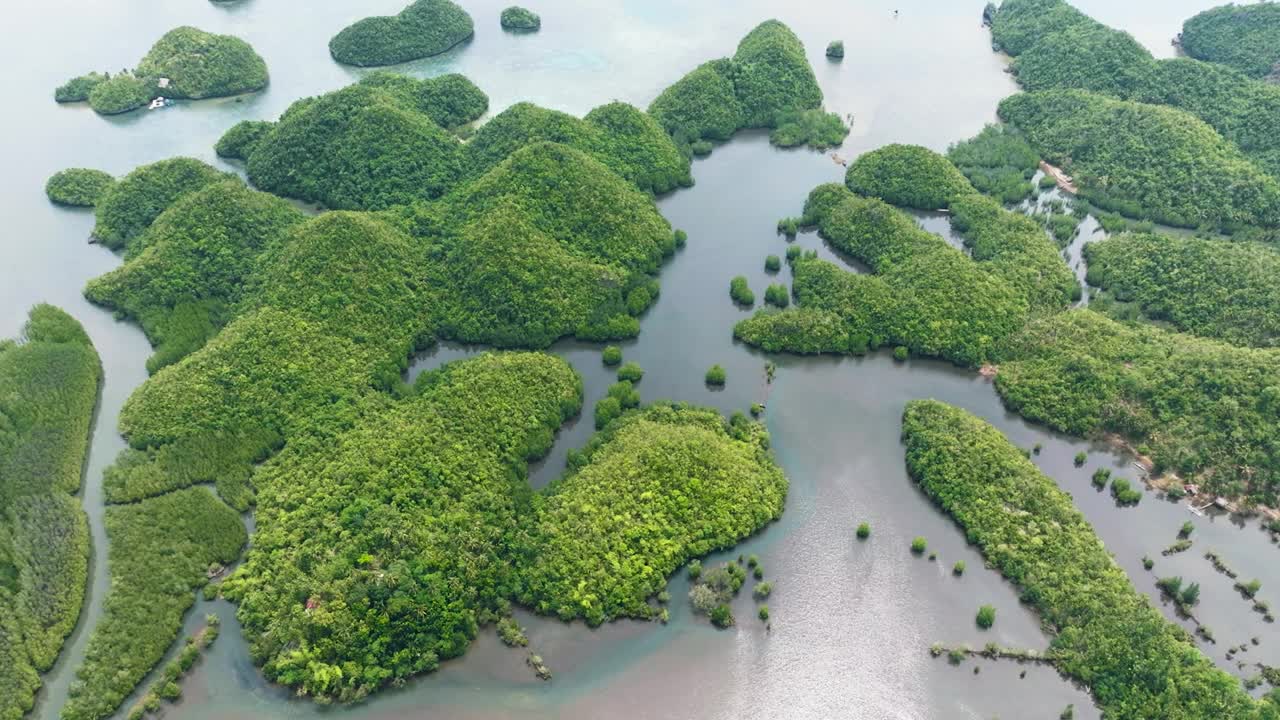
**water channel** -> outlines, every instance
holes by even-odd
[[[366,718],[1049,718],[1071,702],[1079,718],[1098,717],[1087,694],[1043,667],[970,661],[957,668],[927,653],[934,642],[1042,648],[1048,643],[1037,618],[906,478],[898,437],[901,408],[911,398],[933,397],[965,407],[994,423],[1022,447],[1044,443],[1037,462],[1073,496],[1139,589],[1154,596],[1156,575],[1181,575],[1204,588],[1197,614],[1219,638],[1201,648],[1221,666],[1245,678],[1253,672],[1225,659],[1227,647],[1261,639],[1238,659],[1280,664],[1280,638],[1201,557],[1213,548],[1246,578],[1262,579],[1262,598],[1280,601],[1280,552],[1254,522],[1196,515],[1149,492],[1138,508],[1120,509],[1087,480],[1097,466],[1136,480],[1130,460],[1028,424],[1003,409],[989,381],[935,361],[895,362],[884,352],[864,358],[779,358],[776,383],[765,387],[762,356],[732,342],[731,327],[743,314],[726,296],[729,277],[746,274],[759,297],[771,277],[764,272],[764,255],[785,253],[786,241],[773,231],[777,218],[797,214],[810,187],[841,178],[843,169],[821,152],[775,150],[763,134],[744,133],[694,165],[695,187],[658,200],[662,214],[689,233],[689,245],[662,270],[662,297],[643,319],[641,336],[623,350],[648,371],[639,388],[646,399],[670,398],[736,411],[767,400],[766,422],[792,486],[783,518],[733,552],[757,553],[774,584],[772,629],[757,621],[744,593],[737,628],[718,632],[687,609],[687,579],[673,578],[670,624],[620,622],[596,630],[521,614],[532,644],[557,673],[550,684],[534,679],[517,653],[486,631],[463,658],[353,708],[325,709],[266,683],[249,658],[230,603],[200,603],[188,620],[194,629],[207,611],[223,617],[223,635],[184,685],[184,699],[165,716],[191,720],[339,715]],[[67,166],[98,167],[117,174],[162,158],[187,154],[216,164],[211,145],[240,119],[275,119],[294,99],[338,88],[359,75],[328,58],[327,38],[359,16],[397,11],[404,0],[248,0],[230,5],[153,0],[48,0],[11,7],[0,36],[11,110],[5,115],[0,282],[0,336],[14,336],[32,303],[57,303],[86,324],[107,371],[83,493],[96,544],[94,570],[82,620],[47,682],[34,717],[55,719],[107,592],[101,472],[123,445],[115,429],[121,403],[144,378],[148,345],[139,329],[82,300],[84,283],[120,263],[112,253],[86,243],[93,216],[52,207],[42,195],[47,175]],[[398,68],[417,76],[462,71],[490,95],[493,113],[520,99],[579,114],[614,98],[645,106],[661,89],[704,60],[731,54],[738,39],[762,19],[778,16],[805,42],[831,111],[854,115],[853,132],[839,152],[845,159],[890,142],[920,143],[941,150],[993,120],[997,101],[1016,90],[979,21],[982,3],[945,0],[822,2],[541,1],[542,32],[516,36],[498,29],[498,0],[467,0],[478,30],[474,40],[442,56]],[[131,67],[161,33],[182,23],[245,37],[265,57],[273,75],[270,89],[251,97],[199,102],[112,119],[52,103],[52,88],[82,71]],[[1205,0],[1117,3],[1082,0],[1079,8],[1128,31],[1163,56],[1183,19],[1215,3]],[[583,373],[589,408],[612,380],[594,345],[563,343],[553,348]],[[591,433],[589,420],[564,427],[550,456],[530,471],[539,486],[560,472],[567,449],[582,445]],[[479,349],[443,346],[414,359],[410,375]],[[1194,549],[1169,558],[1159,557],[1186,518],[1196,524]],[[990,633],[976,630],[972,615],[981,603],[997,606],[999,621]],[[729,371],[726,389],[712,393],[701,378],[713,362]],[[915,559],[906,547],[916,535],[926,535],[939,560]],[[844,63],[830,63],[821,52],[832,38],[846,41]],[[812,234],[795,241],[843,263]],[[874,529],[868,543],[855,542],[852,528],[865,519]],[[928,229],[946,233],[946,219],[921,218]],[[970,568],[961,580],[949,573],[956,559]],[[1072,467],[1073,454],[1090,451],[1085,468]],[[1154,573],[1142,569],[1144,554],[1158,560]]]

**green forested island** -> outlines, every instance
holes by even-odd
[[[503,10],[500,16],[500,23],[503,28],[514,30],[540,30],[541,22],[539,15],[523,7],[517,6],[512,6]]]
[[[475,31],[471,15],[451,0],[415,0],[397,15],[367,17],[345,28],[330,40],[329,49],[333,58],[340,63],[364,67],[392,65],[440,54],[470,38]]]
[[[55,99],[59,102],[87,101],[96,112],[105,115],[118,114],[140,108],[158,96],[183,99],[198,99],[233,95],[261,90],[269,83],[266,64],[247,42],[233,36],[212,34],[185,25],[170,31],[160,38],[132,71],[114,75],[94,72],[75,78],[56,90]]]
[[[288,230],[306,218],[283,199],[250,189],[237,179],[218,178],[202,168],[195,176],[214,181],[179,195],[126,249],[126,264],[88,283],[86,297],[138,321],[157,351],[147,365],[151,373],[202,347],[225,323],[244,295],[246,283],[260,253],[283,243]],[[145,166],[131,173],[131,178],[163,172],[165,167]]]
[[[626,103],[613,103],[593,109],[584,119],[520,102],[485,123],[465,145],[451,130],[478,119],[488,108],[488,97],[461,75],[447,75],[422,81],[387,73],[374,73],[357,84],[318,98],[297,101],[274,125],[249,120],[232,128],[219,143],[220,155],[245,159],[250,180],[260,189],[338,209],[378,209],[438,198],[491,170],[514,151],[538,140],[556,142],[585,152],[646,191],[660,193],[691,184],[688,161],[652,118]]]
[[[71,168],[59,172],[50,177],[46,184],[46,194],[52,202],[63,205],[85,207],[93,207],[114,183],[115,179],[109,174],[99,170],[83,168]]]
[[[566,620],[581,616],[591,625],[625,616],[651,619],[660,611],[649,600],[666,587],[668,577],[687,562],[716,550],[731,547],[781,515],[788,481],[771,460],[764,427],[740,417],[729,425],[717,411],[659,404],[616,419],[570,460],[570,471],[534,498],[529,544],[520,564],[520,602]]]
[[[662,406],[628,414],[610,424],[575,461],[576,470],[541,493],[531,493],[524,478],[524,465],[548,451],[556,428],[581,408],[581,381],[563,361],[545,354],[485,355],[423,375],[410,398],[373,408],[328,451],[310,445],[283,453],[258,473],[260,525],[247,563],[223,588],[241,603],[240,619],[254,635],[253,652],[269,678],[322,700],[354,701],[390,682],[436,668],[440,661],[464,653],[480,627],[506,614],[513,599],[568,620],[581,615],[592,625],[622,615],[652,617],[656,612],[647,602],[683,562],[746,537],[778,515],[787,483],[756,439],[763,431],[751,423],[728,426],[717,412]],[[608,554],[625,558],[622,574],[604,557],[605,547],[586,540],[633,536],[610,526],[610,517],[635,516],[635,534],[663,531],[674,535],[653,545],[619,546]],[[659,490],[678,480],[688,482],[688,471],[706,475],[706,495],[688,498]],[[704,510],[731,510],[735,520],[723,527],[708,523]],[[714,484],[728,478],[757,477],[760,484]],[[603,578],[609,583],[584,593],[583,583]],[[414,472],[383,477],[393,467],[415,467]],[[672,453],[683,453],[682,466],[671,467]],[[331,551],[340,536],[344,553],[335,557]],[[347,600],[357,595],[368,598],[358,606]]]
[[[564,480],[535,495],[524,482],[524,464],[546,452],[559,425],[581,410],[581,381],[562,360],[542,354],[489,355],[424,374],[412,389],[399,379],[411,353],[442,338],[537,350],[566,335],[596,341],[633,337],[659,292],[656,273],[685,240],[658,212],[652,196],[691,183],[688,156],[658,119],[624,103],[606,104],[579,118],[521,102],[472,132],[457,132],[488,110],[486,94],[458,74],[422,80],[375,72],[349,88],[295,103],[275,122],[250,121],[233,127],[217,145],[219,156],[243,159],[254,187],[193,159],[175,158],[139,168],[111,186],[96,204],[95,238],[124,255],[124,265],[88,284],[86,296],[140,322],[155,346],[150,378],[126,402],[119,425],[130,446],[105,476],[113,587],[64,718],[105,718],[160,658],[196,588],[239,554],[245,534],[235,512],[256,507],[255,547],[242,569],[221,586],[236,601],[255,656],[269,678],[323,701],[357,699],[464,652],[479,628],[507,615],[513,601],[565,618],[657,617],[646,604],[684,561],[736,543],[779,515],[787,483],[769,456],[767,437],[756,424],[682,406],[638,407],[639,367],[624,366],[601,432]],[[669,540],[634,545],[630,570],[601,596],[582,596],[577,581],[601,575],[606,558],[581,555],[568,536],[607,531],[563,510],[584,502],[641,518],[635,532],[661,527]],[[769,58],[774,47],[789,51],[779,62],[807,61],[790,53],[785,25],[765,23],[741,52],[753,109],[764,123],[795,104]],[[636,493],[618,483],[623,472],[635,483],[662,484],[708,471],[706,493],[690,500],[735,520],[710,522],[658,491]],[[676,471],[643,451],[658,431],[682,456],[688,468]],[[399,501],[371,474],[395,453],[420,474],[394,473]],[[310,218],[267,191],[333,208]],[[160,609],[144,634],[127,632],[147,605]],[[461,478],[486,478],[483,491],[459,495]]]
[[[95,204],[94,239],[112,250],[124,250],[128,256],[140,250],[138,238],[168,206],[184,196],[205,186],[234,177],[228,173],[221,172],[200,161],[188,158],[173,158],[138,168],[107,188]]]
[[[1129,440],[1140,453],[1151,456],[1156,473],[1171,471],[1186,479],[1200,479],[1214,494],[1245,497],[1272,506],[1280,496],[1280,453],[1273,440],[1280,429],[1280,350],[1241,347],[1151,327],[1120,324],[1092,310],[1075,310],[1032,322],[1008,343],[995,385],[1008,406],[1028,418],[1079,436],[1113,433]]]
[[[1275,717],[1275,704],[1255,702],[1234,679],[1199,652],[1187,631],[1168,621],[1133,586],[1068,496],[996,429],[967,412],[936,401],[909,402],[902,421],[908,473],[939,506],[953,517],[993,567],[1016,585],[1053,635],[1048,657],[1063,674],[1084,683],[1107,716],[1131,718],[1194,719],[1213,717],[1245,720]]]
[[[1227,65],[1251,77],[1280,82],[1280,5],[1273,2],[1231,3],[1202,12],[1184,22],[1179,42],[1186,54],[1197,59]]]
[[[86,516],[78,497],[102,372],[98,354],[78,321],[49,304],[32,308],[20,339],[0,341],[0,718],[20,718],[32,707],[41,682],[40,674],[50,669],[79,618],[89,572],[90,538]]]
[[[543,354],[486,355],[424,375],[410,396],[397,402],[385,397],[369,397],[355,408],[354,426],[329,442],[297,442],[257,473],[259,526],[245,566],[224,587],[241,605],[239,615],[267,677],[319,699],[356,700],[396,679],[435,669],[440,661],[463,654],[480,626],[502,615],[518,584],[510,552],[520,538],[519,522],[530,500],[523,466],[548,450],[556,428],[581,408],[581,382],[565,361]]]
[[[733,356],[705,356],[681,381],[718,398],[751,392],[750,416],[668,401],[642,402],[649,380],[629,342],[663,291],[659,275],[690,239],[662,216],[657,197],[692,184],[691,159],[749,128],[781,147],[837,147],[850,130],[829,111],[799,36],[773,19],[743,37],[733,56],[703,63],[657,95],[647,110],[615,100],[579,116],[519,101],[490,116],[490,97],[466,77],[362,72],[352,85],[294,102],[275,120],[245,120],[227,129],[213,149],[244,176],[183,156],[141,166],[119,178],[77,167],[48,179],[52,202],[94,208],[93,240],[121,255],[119,266],[88,282],[84,296],[141,327],[154,349],[146,379],[123,404],[118,427],[128,445],[103,476],[110,587],[61,717],[67,720],[113,717],[172,650],[197,591],[232,601],[252,659],[267,679],[319,704],[356,702],[459,658],[489,626],[512,647],[542,642],[519,627],[523,611],[593,627],[622,618],[668,622],[672,574],[689,566],[692,605],[720,627],[748,624],[727,605],[750,573],[765,578],[757,556],[701,571],[708,554],[736,547],[780,517],[790,488],[763,424],[777,366],[747,373]],[[999,123],[941,153],[902,143],[860,153],[836,181],[811,189],[800,216],[778,222],[780,236],[813,229],[859,273],[800,248],[775,246],[711,282],[748,313],[757,300],[745,274],[764,257],[763,304],[732,330],[753,351],[860,355],[892,348],[892,373],[927,372],[925,357],[983,371],[1009,409],[1057,431],[1123,444],[1207,492],[1274,506],[1280,493],[1280,364],[1273,244],[1280,217],[1280,156],[1266,83],[1217,63],[1154,60],[1140,45],[1056,0],[1009,0],[988,14],[1025,90],[1001,103]],[[1011,444],[985,422],[938,402],[917,401],[902,416],[909,474],[1040,615],[1053,643],[1044,658],[1091,693],[1108,717],[1273,720],[1275,707],[1253,700],[1136,590],[1066,495]],[[88,534],[70,485],[40,492],[71,509],[39,527],[66,587],[39,595],[27,576],[20,513],[9,509],[8,472],[0,477],[0,601],[0,664],[0,692],[20,717],[75,618],[87,568]],[[449,0],[417,0],[396,16],[364,18],[329,42],[335,61],[367,68],[442,54],[473,35],[472,17]],[[103,112],[144,104],[167,76],[170,96],[221,83],[210,66],[178,83],[180,62],[200,36],[171,33],[132,74],[82,76],[57,91],[58,100],[89,99]],[[1084,249],[1095,308],[1077,307],[1083,291],[1065,259],[1079,219],[1097,209],[1204,230],[1198,237],[1120,234]],[[88,348],[79,327],[37,307],[24,344],[0,343],[0,464],[12,435],[5,363],[36,345]],[[530,487],[530,469],[575,421],[596,432],[544,489]],[[600,348],[605,387],[587,386],[568,361],[543,351],[566,339]],[[491,351],[408,377],[410,358],[440,342],[486,345]],[[1086,204],[1035,196],[1041,158],[1072,172]],[[840,532],[860,553],[877,547],[860,507]],[[998,598],[975,598],[962,619],[991,627]],[[501,13],[502,27],[537,29],[538,15],[515,6]],[[927,232],[908,210],[948,218],[952,236]],[[769,606],[759,605],[746,632],[771,633]],[[962,582],[965,561],[937,566],[945,582]],[[912,552],[949,551],[941,538],[919,539]],[[772,574],[751,593],[757,603],[775,594]],[[528,665],[547,680],[546,663],[529,647]],[[782,584],[772,618],[787,622]],[[163,670],[158,693],[181,692]],[[1143,495],[1115,479],[1118,499]]]

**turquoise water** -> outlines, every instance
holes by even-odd
[[[770,390],[763,382],[764,357],[732,343],[731,325],[743,315],[727,299],[728,278],[743,273],[759,295],[768,281],[763,256],[786,251],[774,228],[777,218],[796,214],[812,185],[841,179],[842,168],[824,153],[773,150],[761,133],[744,133],[694,165],[695,187],[658,200],[660,209],[691,241],[662,272],[662,296],[625,352],[649,371],[639,388],[647,399],[672,398],[734,410],[767,400],[767,423],[792,487],[784,517],[739,549],[759,554],[775,589],[771,631],[756,620],[750,598],[739,599],[739,626],[723,633],[689,616],[684,578],[673,579],[671,624],[618,623],[596,630],[522,615],[533,646],[557,673],[550,684],[535,680],[517,653],[486,632],[464,658],[354,708],[323,709],[266,683],[249,660],[229,603],[201,603],[189,620],[193,628],[209,610],[224,617],[224,635],[184,685],[184,701],[166,712],[172,718],[302,717],[333,713],[371,718],[631,717],[642,718],[1048,718],[1074,702],[1078,717],[1097,717],[1086,695],[1044,668],[970,661],[956,669],[926,652],[933,642],[1044,647],[1048,640],[1008,586],[965,546],[963,536],[912,487],[905,475],[898,435],[903,402],[934,396],[965,407],[995,423],[1020,445],[1046,444],[1038,462],[1072,493],[1140,589],[1154,594],[1154,577],[1139,562],[1172,542],[1184,518],[1197,523],[1194,550],[1159,562],[1156,571],[1202,582],[1201,616],[1220,640],[1204,650],[1226,667],[1225,648],[1262,636],[1245,659],[1280,664],[1280,642],[1200,556],[1212,546],[1246,577],[1262,578],[1264,599],[1280,582],[1276,551],[1254,525],[1188,515],[1185,508],[1147,497],[1137,509],[1120,510],[1087,484],[1094,466],[1135,477],[1128,461],[1095,448],[1085,469],[1072,468],[1071,457],[1088,444],[1051,435],[1005,413],[987,380],[935,362],[895,363],[885,354],[859,359],[778,358],[778,378]],[[140,331],[81,299],[83,284],[120,260],[86,241],[93,217],[51,207],[41,191],[48,174],[74,164],[118,172],[166,157],[189,154],[213,163],[212,144],[240,119],[274,119],[293,99],[338,88],[359,75],[327,58],[327,38],[360,16],[398,11],[403,0],[321,1],[248,0],[223,8],[201,1],[54,0],[10,8],[0,35],[11,109],[5,116],[0,281],[0,336],[16,333],[31,303],[53,301],[84,322],[104,360],[106,379],[83,495],[94,529],[96,568],[82,623],[48,682],[36,716],[55,718],[106,591],[101,472],[123,445],[114,429],[120,404],[145,377],[146,342]],[[889,142],[921,143],[940,150],[993,120],[996,103],[1015,90],[979,21],[982,3],[941,0],[789,3],[549,2],[532,6],[544,19],[541,33],[515,36],[498,29],[499,2],[465,2],[478,27],[475,39],[442,56],[401,67],[417,76],[463,71],[490,95],[493,112],[521,99],[580,114],[614,98],[644,106],[665,86],[706,59],[731,54],[738,39],[759,21],[777,15],[804,40],[831,110],[855,116],[852,135],[838,153],[846,159]],[[74,74],[133,65],[159,34],[181,23],[243,36],[268,60],[273,84],[255,96],[194,103],[107,120],[82,107],[55,106],[51,89]],[[1161,55],[1183,19],[1213,2],[1089,2],[1082,9],[1128,30]],[[599,365],[599,347],[568,342],[554,349],[582,371],[591,404],[613,378]],[[530,473],[536,486],[560,473],[565,452],[590,436],[589,420],[565,427],[551,456]],[[412,373],[475,350],[443,347],[416,359]],[[999,620],[990,634],[975,630],[972,615],[984,603],[997,605]],[[928,536],[939,562],[911,558],[906,547],[914,535]],[[701,379],[712,362],[729,370],[726,389],[711,393]],[[846,41],[844,63],[830,63],[821,52],[832,38]],[[796,242],[840,261],[817,237],[803,234]],[[869,543],[853,541],[853,527],[865,519],[875,528]],[[969,565],[964,579],[951,578],[950,565],[961,558]],[[926,228],[946,233],[945,218],[921,217]]]

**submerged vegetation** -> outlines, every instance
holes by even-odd
[[[56,90],[54,99],[61,103],[87,101],[96,112],[105,115],[127,112],[143,106],[158,96],[183,99],[198,99],[227,96],[256,91],[266,87],[269,78],[266,64],[247,42],[233,36],[211,34],[188,25],[170,30],[156,42],[133,71],[112,76],[107,73],[91,73],[73,79]]]
[[[416,0],[395,16],[376,16],[363,19],[343,29],[329,43],[329,51],[335,61],[345,64],[365,67],[391,65],[427,57],[445,52],[473,35],[474,27],[472,19],[466,11],[450,0]]]
[[[214,614],[208,614],[205,620],[206,626],[187,638],[182,648],[174,659],[165,665],[159,677],[148,691],[131,707],[127,717],[131,720],[141,720],[149,713],[154,713],[159,711],[163,701],[173,702],[181,696],[180,682],[217,638],[219,634],[220,618]]]
[[[755,302],[755,297],[754,293],[750,288],[746,277],[739,275],[731,279],[729,293],[732,300],[738,305],[748,307],[752,306]]]
[[[1240,688],[1239,682],[1201,655],[1185,631],[1168,621],[1135,590],[1071,500],[996,429],[964,411],[936,401],[909,402],[902,421],[908,473],[960,525],[993,567],[1020,588],[1023,599],[1036,609],[1054,636],[1051,646],[1053,661],[1062,673],[1085,684],[1108,716],[1135,718],[1262,718],[1267,711]]]
[[[713,625],[721,629],[729,628],[736,622],[729,605],[746,581],[746,572],[738,562],[727,562],[701,574],[699,580],[692,585],[689,595],[691,604],[695,612],[707,616]],[[768,621],[767,606],[764,606],[764,613],[757,612],[760,619]]]
[[[1017,203],[1031,196],[1035,190],[1030,181],[1039,166],[1039,155],[1020,132],[1006,125],[988,125],[974,138],[954,144],[948,149],[947,157],[979,192],[992,196],[1007,204]]]
[[[20,341],[0,340],[0,718],[20,718],[32,707],[41,682],[40,675],[53,665],[79,616],[89,572],[90,536],[86,517],[78,497],[102,371],[97,353],[79,323],[54,306],[38,305],[31,310]]]
[[[725,385],[726,381],[726,371],[720,364],[714,364],[706,371],[704,379],[707,385],[713,387],[721,387]]]

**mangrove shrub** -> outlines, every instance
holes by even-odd
[[[912,401],[904,413],[903,428],[908,474],[954,519],[995,569],[1017,586],[1024,601],[1034,608],[1053,634],[1050,652],[1059,671],[1084,683],[1107,716],[1188,720],[1207,716],[1244,719],[1262,717],[1261,708],[1241,687],[1238,681],[1200,653],[1185,631],[1167,620],[1131,584],[1067,494],[1041,472],[995,428],[967,412],[936,401]]]

